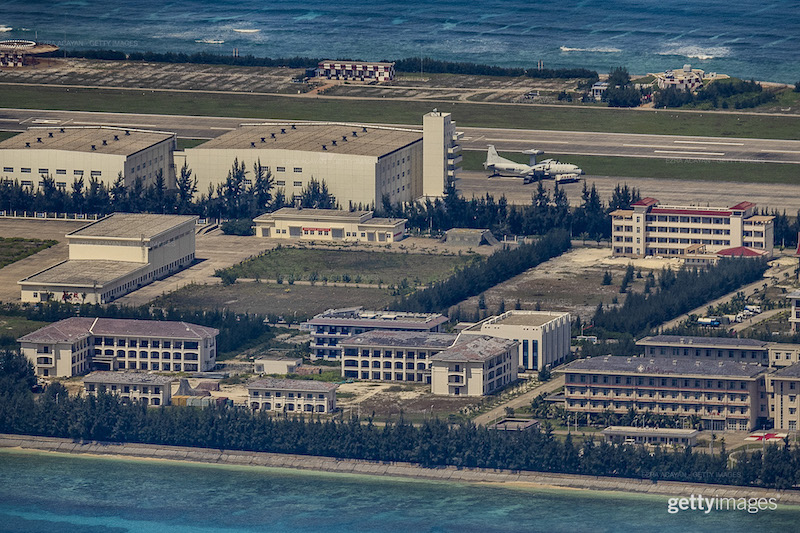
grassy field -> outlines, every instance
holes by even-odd
[[[721,181],[728,182],[749,182],[787,184],[800,184],[800,166],[792,164],[733,162],[681,159],[663,159],[610,156],[589,156],[554,154],[548,153],[547,157],[575,164],[584,170],[588,175],[603,176],[636,177]],[[462,169],[467,170],[482,170],[486,155],[485,151],[463,151]],[[530,157],[520,153],[500,152],[501,156],[527,165]]]
[[[17,132],[0,131],[0,141],[2,141],[10,138],[18,134],[18,132]]]
[[[40,328],[48,324],[47,322],[32,321],[20,316],[14,316],[0,315],[0,349],[17,349],[18,345],[16,339]]]
[[[177,138],[177,149],[182,150],[195,147],[207,141],[207,139],[191,139]]]
[[[387,289],[337,287],[318,285],[313,286],[301,285],[254,283],[237,283],[229,286],[215,285],[191,285],[157,299],[154,303],[159,306],[174,306],[180,308],[207,309],[212,308],[220,309],[226,308],[239,313],[277,314],[282,316],[288,321],[311,316],[333,307],[363,306],[369,309],[380,309],[388,305],[394,298]]]
[[[0,99],[5,107],[16,108],[218,116],[299,120],[328,120],[390,123],[419,125],[421,115],[436,107],[441,111],[453,113],[455,119],[463,126],[666,134],[789,139],[800,139],[800,116],[739,115],[731,113],[687,113],[603,108],[553,107],[506,104],[485,104],[462,102],[410,101],[386,99],[335,99],[320,97],[289,97],[268,95],[226,94],[140,90],[84,89],[43,86],[31,86],[21,90],[15,85],[0,85]]]
[[[56,244],[58,242],[53,240],[27,239],[17,237],[11,238],[4,238],[0,237],[0,268],[20,260]]]
[[[240,278],[277,279],[279,274],[286,281],[292,276],[296,280],[309,280],[315,273],[317,282],[326,278],[331,281],[352,281],[357,283],[382,284],[399,284],[404,278],[412,285],[421,285],[447,278],[452,274],[455,268],[464,266],[475,260],[473,256],[447,256],[398,253],[372,251],[305,249],[284,247],[268,251],[263,255],[248,260],[228,269]]]

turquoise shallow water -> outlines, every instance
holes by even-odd
[[[547,67],[586,67],[603,72],[622,64],[635,73],[662,71],[691,63],[696,67],[741,77],[792,83],[800,79],[800,62],[796,61],[800,43],[800,2],[796,0],[757,2],[750,0],[663,0],[652,2],[629,0],[439,0],[432,2],[425,0],[351,0],[343,3],[324,0],[128,0],[119,3],[96,0],[3,0],[0,12],[0,38],[35,38],[71,49],[115,49],[127,51],[188,52],[205,51],[229,55],[236,47],[240,53],[274,57],[300,56],[378,60],[417,56],[532,68],[542,59]]]
[[[652,532],[723,531],[727,533],[764,531],[796,531],[800,518],[800,508],[785,508],[751,515],[743,511],[718,511],[705,516],[697,512],[667,514],[667,497],[612,495],[600,492],[516,489],[500,487],[253,468],[212,466],[0,451],[0,532],[151,533],[268,532],[446,532],[469,533],[515,532]]]

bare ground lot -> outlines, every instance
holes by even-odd
[[[592,317],[598,304],[602,302],[605,306],[612,305],[615,297],[620,304],[624,301],[625,295],[619,292],[621,282],[628,264],[632,264],[636,270],[641,270],[643,278],[635,278],[630,287],[632,291],[642,292],[647,272],[669,266],[674,269],[680,268],[680,261],[676,259],[636,259],[612,257],[610,247],[578,246],[564,254],[548,261],[486,291],[484,296],[488,314],[494,313],[504,300],[506,309],[513,309],[518,298],[522,309],[534,309],[538,306],[545,311],[564,311],[581,317],[584,322]],[[479,297],[472,297],[459,304],[462,312],[474,313],[478,307]],[[602,279],[605,271],[612,273],[612,284],[602,286]]]
[[[245,282],[227,286],[219,285],[189,285],[155,300],[154,305],[193,308],[225,308],[240,313],[276,314],[282,316],[288,321],[294,322],[296,317],[312,316],[329,308],[338,307],[363,306],[367,308],[380,309],[389,304],[394,298],[387,289],[339,287],[325,286],[320,283],[315,286]]]
[[[407,421],[418,423],[432,416],[446,420],[450,414],[458,413],[460,409],[478,402],[480,398],[436,396],[430,393],[430,385],[420,385],[360,382],[342,384],[337,391],[337,405],[347,416],[360,414],[363,419],[375,415],[375,421],[397,420],[402,412],[403,418]]]
[[[648,196],[656,198],[664,204],[691,205],[730,206],[745,200],[756,202],[760,208],[786,210],[787,215],[795,215],[800,209],[800,174],[796,185],[749,183],[725,183],[696,180],[659,179],[651,178],[624,178],[608,176],[594,176],[586,175],[585,180],[588,185],[595,185],[602,200],[607,203],[616,185],[627,183],[629,187],[636,187],[640,192],[642,197]],[[510,204],[529,204],[536,188],[535,184],[523,185],[520,178],[489,178],[486,172],[465,171],[460,173],[457,183],[457,188],[460,194],[467,198],[484,196],[487,192],[498,198],[504,193]],[[573,206],[580,205],[583,182],[567,184],[562,187]],[[553,181],[545,181],[544,185],[552,193]]]

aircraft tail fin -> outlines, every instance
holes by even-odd
[[[494,146],[495,145],[488,145],[487,156],[486,161],[484,164],[484,168],[499,162],[501,159],[498,154]]]

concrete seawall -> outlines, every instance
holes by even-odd
[[[800,505],[800,491],[780,491],[749,487],[663,481],[655,483],[649,480],[535,472],[451,467],[427,468],[411,463],[391,463],[299,455],[130,443],[114,443],[95,441],[76,441],[69,439],[20,435],[0,434],[0,448],[13,448],[60,453],[116,456],[132,458],[183,461],[214,464],[269,467],[363,475],[390,476],[436,481],[523,484],[539,487],[612,491],[683,497],[701,493],[705,498],[775,498],[779,503]]]

